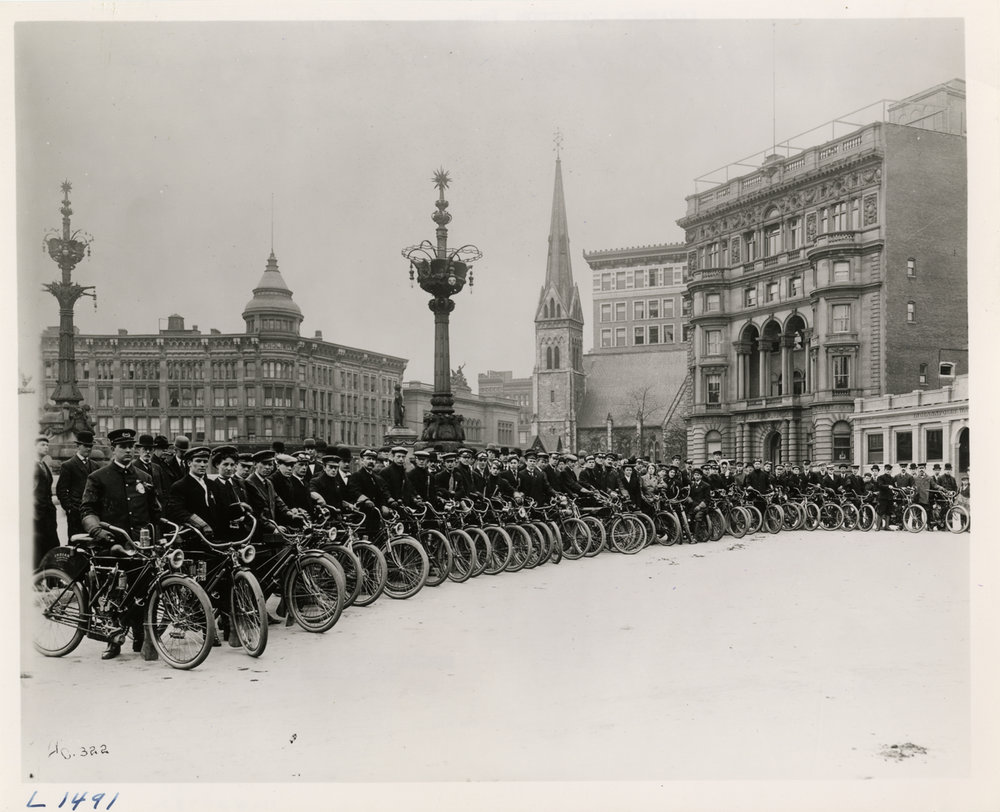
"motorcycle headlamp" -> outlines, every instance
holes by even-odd
[[[245,545],[239,552],[239,557],[242,563],[249,564],[256,558],[256,548],[252,545]]]
[[[166,559],[169,566],[175,570],[180,570],[184,563],[184,555],[183,551],[179,549],[176,549],[167,554]]]

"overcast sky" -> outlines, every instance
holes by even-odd
[[[83,332],[155,332],[163,318],[176,311],[202,331],[243,332],[242,312],[272,248],[271,198],[274,202],[273,246],[282,272],[304,314],[303,334],[409,358],[405,379],[433,380],[432,321],[425,292],[410,287],[402,248],[434,237],[432,172],[440,166],[452,173],[450,244],[475,243],[483,252],[473,289],[460,293],[452,319],[452,367],[465,362],[469,382],[486,369],[512,369],[518,377],[532,373],[533,315],[544,276],[555,157],[552,134],[559,128],[573,267],[586,312],[585,348],[592,346],[590,275],[581,251],[681,240],[680,218],[697,176],[770,146],[773,126],[779,141],[880,99],[896,99],[964,74],[962,19],[777,21],[773,26],[776,105],[772,108],[772,21],[692,20],[562,22],[20,23],[15,30],[18,249],[22,370],[36,365],[38,329],[58,323],[56,301],[39,287],[59,272],[41,248],[46,230],[60,226],[60,182],[72,180],[73,226],[93,234],[92,256],[79,265],[73,280],[98,287],[97,310],[87,298],[77,304],[76,323]]]

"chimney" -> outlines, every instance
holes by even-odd
[[[314,338],[317,340],[322,340],[323,338],[322,330],[316,330],[315,333]]]

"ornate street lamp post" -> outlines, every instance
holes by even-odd
[[[72,282],[71,273],[85,254],[89,256],[92,237],[81,230],[71,231],[70,218],[72,211],[68,195],[72,188],[68,180],[61,185],[64,196],[60,210],[62,214],[62,231],[53,230],[45,237],[44,248],[61,270],[61,281],[46,283],[43,287],[59,301],[59,339],[57,385],[51,399],[55,405],[48,404],[43,422],[50,431],[64,432],[92,429],[85,407],[80,407],[83,397],[77,385],[76,375],[73,314],[76,301],[83,296],[91,296],[97,303],[94,286],[82,286]]]
[[[464,442],[463,417],[455,414],[453,408],[454,400],[451,389],[449,317],[455,305],[451,297],[464,288],[467,278],[470,286],[474,285],[471,264],[483,256],[475,245],[464,245],[456,249],[449,249],[447,243],[447,226],[452,219],[444,193],[450,182],[447,171],[440,169],[434,174],[433,183],[440,192],[432,218],[436,225],[436,245],[426,240],[417,245],[403,249],[402,254],[409,262],[411,282],[416,279],[421,288],[433,296],[428,305],[435,317],[434,370],[434,392],[431,399],[432,409],[425,417],[421,441],[446,446]]]

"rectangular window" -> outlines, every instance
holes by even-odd
[[[915,259],[909,258],[907,261],[907,278],[915,278]]]
[[[641,326],[635,326],[633,332],[633,344],[637,346],[645,344],[645,327]]]
[[[718,374],[708,374],[705,379],[706,385],[706,402],[710,404],[717,404],[721,403],[721,376]]]
[[[612,347],[612,332],[610,328],[605,328],[601,330],[601,347]]]
[[[661,339],[661,343],[674,343],[674,327],[671,323],[662,325]]]
[[[749,287],[744,289],[744,306],[748,308],[751,307],[755,307],[757,303],[757,292],[755,287]]]
[[[251,380],[256,378],[256,361],[244,361],[244,377]]]
[[[907,305],[907,323],[915,323],[915,303],[910,301]]]
[[[718,312],[720,309],[720,294],[716,293],[711,293],[705,295],[705,312]],[[664,315],[667,315],[665,311]]]
[[[263,386],[263,405],[265,408],[275,406],[274,400],[273,387],[269,386]]]
[[[550,403],[554,403],[555,401],[555,392],[554,390],[550,390]]]
[[[660,337],[658,327],[657,325],[649,325],[648,330],[648,334],[649,344],[655,344],[660,343]]]
[[[660,304],[659,300],[648,300],[648,318],[652,319],[656,319],[660,318]]]
[[[778,298],[778,281],[771,281],[766,284],[766,302],[776,302]]]
[[[846,390],[850,388],[850,356],[833,356],[833,390]]]
[[[896,462],[908,462],[912,461],[912,431],[896,432]]]
[[[113,389],[101,387],[97,389],[98,399],[98,407],[108,407],[113,406]]]
[[[298,364],[298,382],[305,382],[306,378],[306,368],[304,364]]]
[[[744,233],[743,237],[746,251],[746,262],[752,262],[757,259],[756,238],[755,232],[751,231]]]
[[[706,355],[717,355],[721,354],[721,330],[705,330],[705,349]]]
[[[832,208],[831,219],[831,231],[837,232],[842,231],[846,231],[848,227],[847,218],[847,207],[844,201],[836,203]]]
[[[675,310],[675,299],[673,297],[662,300],[662,318],[674,318]]]
[[[611,303],[602,303],[600,306],[600,322],[608,322],[612,320],[612,310]]]
[[[800,296],[802,293],[802,276],[798,275],[789,278],[788,283],[788,294],[789,298],[794,298]]]
[[[122,387],[122,407],[134,407],[134,390],[130,387]]]
[[[135,406],[139,408],[144,408],[147,404],[147,391],[145,387],[138,387],[135,391]]]
[[[939,428],[937,429],[927,429],[925,435],[926,459],[932,461],[939,461],[943,459],[943,430]]]
[[[823,207],[820,211],[819,224],[819,234],[827,234],[829,230],[828,223],[829,225],[829,210],[827,207]]]
[[[245,389],[245,396],[246,406],[252,408],[256,408],[256,388],[253,386],[247,386]]]
[[[615,328],[615,346],[626,346],[626,327]]]
[[[206,429],[204,416],[198,416],[194,418],[194,436],[192,439],[199,442],[205,442],[205,433]]]
[[[860,198],[856,197],[851,200],[851,230],[859,230],[861,227],[861,221]]]
[[[615,275],[615,290],[624,290],[626,287],[626,275],[627,275],[625,271],[618,271]]]
[[[222,442],[228,439],[226,435],[226,428],[222,418],[213,420],[213,424],[212,441],[217,443]]]
[[[660,285],[659,270],[657,269],[648,269],[648,287],[656,287]]]
[[[777,256],[781,250],[781,227],[779,223],[766,227],[764,232],[765,238],[765,255],[769,257]]]
[[[673,278],[672,282],[674,286],[679,286],[683,284],[685,280],[685,270],[682,266],[682,268],[675,268],[673,271]]]
[[[684,317],[691,316],[692,300],[690,295],[684,295],[681,300],[681,315]]]
[[[850,281],[850,263],[845,261],[833,262],[833,282],[846,282]]]
[[[298,407],[301,411],[306,409],[306,390],[299,390],[299,403]],[[314,411],[315,409],[315,401],[314,403]]]
[[[645,287],[646,281],[646,271],[642,270],[638,270],[634,272],[634,288],[641,288]]]
[[[222,387],[213,387],[213,406],[218,408],[225,407],[225,389]]]
[[[787,240],[788,244],[788,250],[793,250],[797,248],[801,245],[801,218],[791,218],[788,222]]]
[[[718,242],[713,242],[708,245],[706,256],[706,263],[705,267],[710,268],[714,268],[718,267],[719,257],[719,246]]]
[[[603,273],[601,276],[601,291],[608,291],[612,289],[612,277],[610,273]]]
[[[614,321],[626,321],[627,319],[626,302],[616,302],[614,305]]]
[[[642,320],[646,318],[645,313],[645,301],[635,301],[633,304],[633,320]]]
[[[227,387],[227,406],[231,408],[238,407],[238,391],[236,387]]]
[[[832,322],[832,332],[837,333],[851,332],[851,304],[836,304],[831,306]]]

